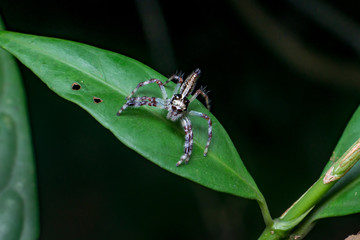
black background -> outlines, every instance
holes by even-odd
[[[360,71],[359,50],[350,45],[345,35],[338,35],[288,1],[240,1],[240,8],[232,1],[120,1],[0,0],[0,11],[8,30],[78,41],[123,54],[141,61],[167,76],[178,70],[189,72],[198,67],[204,70],[199,84],[211,89],[212,111],[227,130],[249,171],[266,198],[273,217],[278,217],[317,179],[330,156],[343,130],[359,103],[360,79],[350,78],[344,67],[355,66]],[[38,174],[41,233],[41,240],[84,239],[255,239],[263,232],[264,224],[256,202],[212,191],[161,169],[126,147],[78,106],[64,100],[51,91],[25,67],[21,66],[27,95]],[[342,239],[359,231],[359,214],[320,221],[306,239]],[[327,1],[327,5],[360,26],[358,13],[360,6],[356,1]],[[319,61],[301,56],[305,52],[321,57]],[[322,65],[325,61],[336,62],[338,69]],[[321,9],[307,5],[321,19]],[[299,43],[303,51],[294,52],[294,42]],[[272,21],[262,20],[259,8]],[[276,38],[266,37],[260,33],[267,31]],[[281,32],[286,37],[280,41],[277,37]],[[306,68],[307,63],[317,71],[313,72]],[[273,31],[275,24],[280,32]]]

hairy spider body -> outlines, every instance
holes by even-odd
[[[210,109],[208,97],[204,90],[202,89],[197,90],[190,100],[187,98],[193,91],[197,81],[201,73],[200,69],[195,69],[184,81],[182,73],[178,75],[176,74],[172,75],[164,84],[158,79],[152,79],[139,83],[137,86],[126,99],[127,101],[118,112],[117,115],[119,115],[128,107],[139,107],[145,105],[152,106],[168,110],[167,119],[174,121],[180,120],[185,132],[185,136],[184,153],[176,164],[177,167],[183,163],[183,162],[188,163],[189,160],[192,153],[193,145],[193,134],[191,122],[187,115],[197,116],[203,118],[208,121],[208,138],[204,153],[206,157],[212,137],[212,122],[209,116],[203,113],[195,111],[188,111],[189,104],[196,99],[199,94],[205,98],[207,108]],[[140,87],[144,86],[151,83],[157,83],[162,93],[162,98],[150,97],[145,96],[141,97],[132,97]],[[177,84],[174,90],[172,97],[169,99],[165,90],[165,85],[173,80],[177,80]]]

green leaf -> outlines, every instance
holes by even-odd
[[[31,140],[27,117],[24,93],[19,72],[15,61],[10,54],[0,48],[0,240],[19,240],[32,240],[38,238],[38,216],[37,193],[35,170],[35,165],[33,157]]]
[[[330,217],[346,215],[352,214],[360,212],[360,165],[359,161],[346,175],[335,184],[334,188],[327,197],[326,201],[321,204],[315,211],[312,217],[313,220]],[[358,108],[352,117],[344,131],[336,147],[330,160],[324,169],[323,174],[329,169],[333,162],[339,159],[360,137],[360,106]]]
[[[83,44],[62,40],[2,31],[0,35],[0,46],[10,52],[29,68],[56,93],[62,97],[77,104],[87,111],[105,127],[109,129],[116,137],[126,145],[161,167],[174,173],[213,189],[243,197],[257,200],[264,203],[264,199],[252,178],[247,171],[227,133],[215,117],[199,102],[195,101],[191,104],[190,108],[210,115],[213,122],[213,140],[207,157],[202,156],[207,139],[207,123],[204,119],[192,117],[194,136],[195,136],[193,154],[188,165],[178,167],[174,166],[183,153],[184,137],[184,131],[178,122],[172,122],[166,119],[166,111],[152,107],[129,108],[120,116],[115,116],[117,112],[125,102],[125,97],[141,82],[151,78],[166,79],[160,74],[139,62],[124,56]],[[154,84],[142,88],[137,92],[137,96],[148,96],[161,97],[160,89]],[[166,87],[168,94],[172,94],[175,84],[171,83]],[[72,90],[73,83],[80,85],[80,90]],[[120,153],[117,161],[130,161],[123,158]],[[103,100],[98,103],[94,103],[94,97]]]

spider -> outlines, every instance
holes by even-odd
[[[204,156],[207,155],[209,146],[212,138],[212,122],[209,116],[203,113],[195,111],[188,111],[188,105],[197,98],[198,95],[202,95],[205,99],[207,107],[210,110],[209,100],[204,88],[200,88],[189,100],[188,97],[193,91],[196,83],[201,74],[201,70],[197,68],[183,81],[183,74],[173,74],[164,84],[158,79],[152,79],[139,83],[137,86],[126,99],[127,101],[117,113],[118,117],[127,107],[138,107],[146,105],[168,110],[167,119],[174,121],[180,120],[185,132],[185,136],[184,153],[176,164],[176,166],[180,166],[183,163],[187,164],[192,153],[193,145],[193,136],[192,125],[188,115],[200,117],[208,121],[208,138],[204,152]],[[162,98],[144,96],[140,97],[132,97],[140,87],[144,86],[151,83],[157,83],[162,93]],[[165,90],[165,85],[173,80],[178,82],[174,90],[171,98],[169,98]]]

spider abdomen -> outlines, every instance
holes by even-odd
[[[191,94],[195,87],[197,81],[200,76],[201,72],[201,70],[197,68],[187,77],[185,81],[182,85],[180,91],[181,94],[182,92],[182,96],[186,97],[187,96],[190,94]]]

